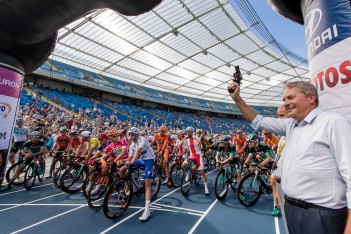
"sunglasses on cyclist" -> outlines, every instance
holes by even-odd
[[[112,138],[118,138],[118,135],[114,135],[112,136],[110,137]]]
[[[248,141],[248,143],[255,143],[255,141],[253,139],[252,141]]]

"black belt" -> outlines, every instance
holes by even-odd
[[[295,206],[306,209],[311,208],[324,208],[326,207],[319,206],[312,203],[304,202],[304,201],[291,198],[285,195],[284,194],[285,201],[289,204],[293,206]]]

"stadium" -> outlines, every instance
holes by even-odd
[[[12,189],[0,193],[0,211],[4,223],[0,227],[1,233],[60,233],[65,232],[108,233],[124,232],[147,233],[288,233],[285,219],[273,196],[272,183],[269,178],[280,157],[278,143],[282,135],[256,129],[244,117],[242,110],[228,93],[228,86],[239,74],[242,78],[240,85],[240,97],[259,115],[265,117],[277,117],[278,108],[283,102],[285,84],[302,81],[311,82],[308,60],[290,50],[272,36],[248,0],[164,1],[151,10],[141,14],[126,14],[107,8],[90,11],[60,28],[52,52],[35,70],[25,73],[13,129],[14,139],[9,153],[3,185]],[[151,175],[147,165],[137,168],[134,154],[153,155]],[[252,152],[247,150],[253,141],[266,146],[264,154],[249,162]],[[194,154],[201,155],[201,160],[187,159]],[[21,222],[11,222],[16,218],[21,218]],[[0,84],[5,85],[5,78],[1,78]],[[39,142],[44,142],[32,152]],[[6,102],[0,102],[7,109]],[[39,138],[33,144],[32,138]],[[258,187],[252,188],[255,181]],[[28,160],[30,154],[35,156]]]

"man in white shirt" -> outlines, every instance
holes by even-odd
[[[248,106],[240,96],[240,86],[234,82],[228,85],[228,90],[233,90],[230,95],[243,115],[254,127],[268,130],[280,135],[286,135],[286,143],[282,160],[282,172],[281,181],[282,189],[285,194],[285,208],[289,234],[302,233],[345,233],[351,233],[351,215],[349,215],[351,207],[351,146],[350,142],[351,136],[351,126],[347,119],[340,115],[322,110],[318,106],[318,96],[316,88],[310,83],[300,81],[286,84],[284,89],[283,104],[289,115],[290,119],[280,119],[264,117]]]

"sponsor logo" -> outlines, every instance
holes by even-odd
[[[14,82],[10,80],[2,78],[0,78],[0,85],[8,86],[13,88],[20,89],[21,85],[20,83]]]
[[[6,119],[10,113],[12,109],[11,105],[7,103],[3,102],[0,102],[0,119]]]
[[[323,46],[339,36],[337,24],[330,25],[330,27],[326,28],[322,28],[323,26],[325,27],[328,25],[321,24],[323,13],[321,9],[317,8],[310,11],[306,16],[306,21],[305,28],[307,48],[309,53],[310,59],[317,51],[318,53],[329,46]]]
[[[321,21],[323,13],[322,12],[320,9],[313,9],[307,14],[306,19],[305,30],[307,42],[309,42],[316,31]]]
[[[351,60],[346,60],[336,66],[331,66],[319,72],[312,78],[312,82],[319,92],[324,90],[327,88],[333,88],[337,86],[338,84],[345,85],[351,82]]]

